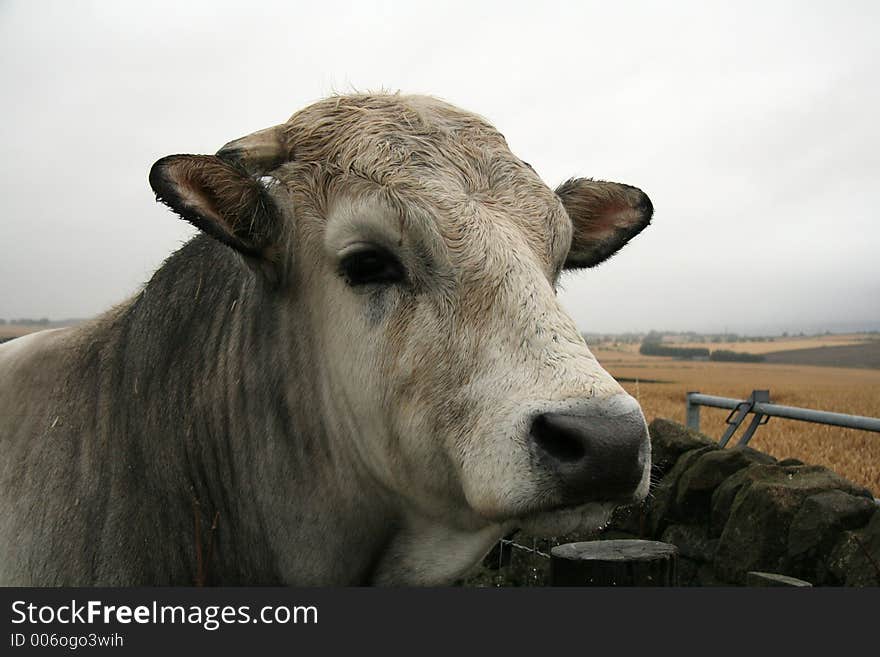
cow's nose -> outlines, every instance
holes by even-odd
[[[642,481],[649,452],[649,442],[643,414],[636,400],[626,393],[609,398],[578,403],[571,410],[544,413],[534,418],[531,427],[531,436],[542,459],[558,478],[567,503],[598,500],[619,501],[631,496]]]

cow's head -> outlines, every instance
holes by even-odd
[[[584,522],[601,522],[612,504],[640,500],[647,492],[650,450],[645,421],[637,402],[599,365],[556,297],[556,284],[563,270],[592,267],[607,259],[649,224],[653,206],[637,187],[576,178],[551,191],[530,166],[511,153],[501,135],[483,119],[431,98],[394,96],[345,96],[322,101],[294,115],[287,123],[229,143],[215,156],[172,155],[155,163],[150,181],[160,198],[189,221],[239,252],[262,275],[268,276],[303,336],[297,343],[315,351],[310,398],[334,436],[402,507],[402,512],[472,531],[484,526],[528,526],[552,533],[563,533]]]

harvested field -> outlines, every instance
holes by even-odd
[[[856,345],[861,345],[867,343],[880,343],[876,335],[856,334],[832,334],[831,335],[800,337],[776,337],[758,341],[742,340],[735,342],[663,342],[663,346],[686,348],[700,347],[715,350],[726,350],[754,354],[764,354],[775,352]]]
[[[880,339],[859,344],[840,346],[826,346],[813,348],[771,352],[765,354],[766,363],[776,363],[839,367],[864,368],[871,368],[880,369]]]
[[[666,417],[683,423],[685,419],[685,395],[688,390],[730,397],[745,398],[754,389],[769,389],[772,401],[783,404],[844,413],[880,417],[880,370],[759,363],[736,363],[697,361],[679,361],[668,358],[644,356],[627,349],[607,349],[600,346],[592,349],[596,357],[616,377],[620,377],[624,388],[640,400],[647,418]],[[880,496],[880,434],[774,418],[767,425],[760,427],[749,445],[780,458],[791,457],[829,467]],[[717,439],[723,432],[728,411],[703,407],[701,431]],[[665,381],[669,383],[645,383],[647,379]]]
[[[0,339],[5,338],[10,339],[48,328],[47,326],[37,325],[28,325],[6,324],[4,325],[0,325]]]
[[[51,321],[46,323],[28,324],[0,324],[0,340],[8,340],[35,332],[57,328],[61,328],[74,325],[84,321],[80,319],[70,319],[68,320]]]

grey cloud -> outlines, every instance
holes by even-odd
[[[584,330],[615,331],[656,328],[746,331],[845,322],[874,329],[880,325],[877,206],[880,142],[875,126],[880,110],[880,47],[874,33],[880,13],[877,3],[547,3],[281,3],[123,3],[107,2],[5,3],[0,7],[0,68],[5,90],[0,133],[5,152],[0,167],[0,211],[4,249],[0,261],[0,316],[92,316],[129,295],[192,230],[154,202],[145,177],[153,161],[172,152],[211,152],[228,140],[279,121],[309,102],[337,90],[383,88],[434,94],[486,116],[503,131],[512,147],[552,185],[577,174],[637,184],[651,195],[657,212],[654,225],[605,266],[567,278],[562,298]]]

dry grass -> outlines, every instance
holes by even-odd
[[[599,347],[592,349],[600,362],[616,377],[639,380],[621,384],[640,400],[647,418],[666,417],[683,423],[685,419],[685,395],[688,390],[744,399],[754,389],[770,389],[772,401],[782,404],[875,417],[880,416],[880,370],[838,368],[756,363],[734,363],[695,361],[676,361],[668,358],[640,356],[634,349],[611,350]],[[793,457],[808,463],[825,465],[880,496],[880,434],[774,418],[767,425],[759,428],[749,445],[780,458]],[[701,431],[717,439],[723,432],[728,411],[703,407],[701,411]],[[668,383],[643,383],[645,379],[664,381]]]
[[[664,346],[677,347],[703,347],[713,350],[727,350],[745,353],[760,354],[782,351],[853,345],[868,342],[871,338],[863,334],[834,334],[836,335],[802,337],[776,338],[772,341],[758,342],[751,342],[743,341],[714,343],[710,342],[668,343],[664,342]]]
[[[43,326],[29,325],[18,325],[6,324],[4,325],[0,325],[0,338],[10,338],[19,337],[35,331],[43,330],[48,327]]]

